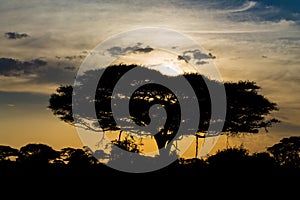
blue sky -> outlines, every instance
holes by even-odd
[[[61,0],[30,0],[26,1],[10,0],[2,0],[0,4],[0,24],[1,28],[0,39],[0,101],[1,113],[0,124],[2,128],[0,134],[0,142],[13,146],[20,146],[34,140],[44,142],[56,147],[81,145],[75,130],[57,119],[46,108],[49,96],[59,85],[72,84],[78,68],[85,57],[99,43],[116,34],[133,29],[152,26],[172,29],[190,37],[215,56],[214,61],[225,81],[250,80],[256,81],[262,88],[262,93],[280,106],[280,112],[273,114],[282,120],[282,124],[271,129],[270,134],[262,140],[251,143],[253,138],[244,138],[243,142],[256,147],[253,149],[262,149],[283,137],[293,135],[300,135],[300,78],[300,2],[296,0],[277,1],[265,0],[256,1],[236,0],[188,0],[184,1],[174,0],[158,1],[160,0],[144,1],[75,0],[71,1]],[[15,121],[20,124],[24,122],[29,123],[27,113],[29,107],[32,114],[30,116],[32,125],[25,129],[7,126]],[[58,126],[51,132],[34,126],[35,121],[43,115],[45,119],[43,126]],[[18,118],[12,115],[12,109],[19,109]],[[17,136],[21,133],[24,135],[20,140]],[[38,132],[47,132],[38,136]]]

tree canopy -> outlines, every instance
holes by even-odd
[[[300,168],[300,137],[294,136],[290,136],[292,137],[281,139],[279,143],[275,144],[272,146],[267,148],[267,151],[272,154],[275,159],[279,164],[283,166],[296,168]]]
[[[105,69],[92,70],[86,72],[78,78],[79,85],[75,86],[77,91],[86,90],[90,90],[89,85],[90,81],[99,79],[96,91],[89,94],[94,94],[94,96],[86,96],[82,97],[75,102],[72,102],[72,96],[74,91],[74,87],[70,85],[61,86],[50,96],[48,108],[52,110],[53,114],[57,116],[62,120],[73,125],[80,126],[93,130],[93,124],[98,123],[104,131],[111,130],[123,130],[123,127],[117,123],[112,111],[114,106],[119,106],[111,104],[114,88],[123,75],[133,68],[139,67],[143,68],[144,73],[151,73],[157,76],[166,76],[157,71],[136,65],[121,65],[111,65]],[[266,129],[274,124],[279,122],[279,120],[268,117],[271,112],[278,110],[277,104],[270,101],[260,93],[260,88],[255,82],[249,81],[241,81],[237,82],[224,82],[227,103],[226,108],[226,118],[224,119],[223,134],[228,134],[235,135],[241,133],[258,133],[261,128]],[[129,109],[130,117],[138,126],[147,126],[150,122],[149,111],[152,106],[158,104],[164,108],[167,114],[167,118],[163,128],[158,131],[154,136],[158,149],[165,148],[168,143],[173,139],[179,127],[183,121],[188,121],[192,119],[182,119],[179,101],[173,91],[162,85],[153,83],[149,83],[142,86],[135,90],[133,94],[126,93],[120,94],[120,104],[126,99],[130,99],[129,104]],[[223,83],[208,78],[198,73],[187,73],[180,75],[166,77],[175,81],[180,78],[184,77],[192,87],[196,95],[200,111],[198,128],[195,132],[207,133],[210,121],[217,121],[221,119],[212,119],[211,102],[209,91],[207,87],[207,82],[215,87],[221,87]],[[77,120],[75,122],[72,110],[74,103],[83,103],[94,104],[96,112],[96,119],[82,108],[80,116],[76,116]],[[97,75],[100,70],[102,75],[100,79]],[[186,94],[182,94],[189,98],[195,98]],[[93,121],[87,124],[86,120]],[[190,107],[190,111],[192,112],[194,108]]]

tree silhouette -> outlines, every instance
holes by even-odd
[[[72,124],[74,123],[72,111],[72,95],[73,87],[69,85],[65,86],[58,87],[55,94],[52,94],[50,99],[49,102],[50,105],[47,107],[50,108],[52,110],[53,114],[57,116],[63,121],[67,123]]]
[[[96,130],[94,127],[95,123],[99,124],[103,131],[119,130],[121,134],[124,127],[118,124],[113,116],[112,107],[117,105],[111,105],[114,88],[122,76],[132,69],[138,67],[142,68],[143,73],[153,74],[158,77],[164,77],[175,81],[183,76],[191,85],[197,97],[200,110],[200,117],[197,133],[206,133],[211,121],[219,121],[223,119],[212,119],[210,94],[206,84],[208,83],[212,85],[216,88],[221,87],[222,83],[209,79],[201,74],[191,73],[171,77],[164,75],[157,71],[152,70],[136,65],[121,65],[110,66],[105,69],[87,71],[76,79],[80,84],[76,85],[76,91],[86,91],[87,96],[83,96],[76,99],[76,102],[72,102],[72,97],[74,89],[71,85],[61,86],[50,96],[48,108],[52,110],[53,114],[57,116],[62,120],[73,125],[80,126],[92,130]],[[260,128],[266,129],[274,124],[280,122],[276,119],[270,119],[268,115],[273,111],[278,110],[277,105],[260,94],[260,88],[255,82],[245,81],[236,82],[227,82],[224,84],[226,92],[227,104],[227,111],[223,129],[223,133],[233,135],[246,132],[249,133],[258,133]],[[184,121],[188,121],[193,119],[181,119],[181,109],[177,98],[173,91],[162,85],[153,83],[149,83],[142,86],[135,90],[133,94],[126,93],[126,91],[119,95],[122,97],[116,104],[122,104],[124,99],[130,99],[129,108],[130,117],[137,125],[146,126],[153,120],[149,116],[149,111],[152,105],[160,104],[165,110],[167,114],[167,118],[163,128],[162,128],[153,136],[156,142],[158,149],[170,148],[169,142],[174,139],[178,129]],[[75,121],[72,110],[72,107],[81,103],[88,104],[93,104],[96,111],[96,119],[90,113],[83,108],[78,112]],[[98,84],[96,91],[91,91],[91,83],[96,80]],[[185,91],[178,91],[187,98],[195,98],[185,94]],[[96,75],[100,73],[102,74],[101,79]],[[194,108],[189,107],[190,111],[192,112]]]
[[[47,145],[43,144],[38,144],[30,143],[32,144],[28,144],[20,148],[19,154],[18,161],[24,164],[32,165],[36,166],[45,165],[43,166],[50,164],[48,163],[52,163],[57,159],[58,159],[60,155],[58,151],[55,150],[51,147]]]
[[[0,161],[7,161],[12,159],[12,157],[17,158],[19,155],[19,153],[18,149],[13,148],[9,146],[4,145],[0,145]]]
[[[251,167],[255,171],[264,171],[264,172],[268,170],[274,170],[277,165],[277,164],[274,158],[267,152],[261,152],[257,153],[253,153],[251,157],[250,156],[251,165],[248,166]]]
[[[264,128],[268,132],[268,127],[273,126],[271,125],[280,121],[276,119],[267,117],[271,112],[278,109],[277,105],[271,102],[266,98],[263,95],[259,94],[260,87],[254,82],[244,81],[240,81],[236,83],[231,82],[225,83],[225,86],[227,98],[227,113],[226,120],[224,126],[224,131],[234,134],[241,132],[250,133],[258,133],[260,128]]]
[[[207,162],[211,168],[215,168],[224,170],[228,170],[229,172],[238,171],[244,171],[248,170],[248,172],[252,171],[256,172],[260,171],[262,172],[266,172],[266,170],[272,170],[276,167],[276,163],[274,158],[270,156],[270,154],[266,152],[262,152],[250,154],[249,150],[244,147],[242,145],[238,147],[232,147],[226,148],[222,150],[219,150],[213,155],[208,156],[207,161]]]
[[[249,158],[249,151],[242,146],[238,147],[240,148],[232,147],[222,150],[218,150],[215,155],[210,156],[207,160],[207,161],[211,167],[214,167],[222,169],[230,170],[234,169],[235,170],[247,167],[247,161]]]
[[[298,136],[292,136],[290,137],[281,139],[279,143],[275,144],[272,146],[267,148],[267,151],[271,153],[274,157],[277,163],[278,163],[283,166],[288,167],[296,168],[300,168],[300,137]]]
[[[60,158],[63,162],[69,166],[74,169],[82,169],[87,168],[92,165],[96,164],[98,160],[94,157],[93,158],[92,154],[85,149],[76,148],[78,149],[68,147],[66,148],[61,149],[60,154]]]
[[[220,187],[223,192],[235,190],[242,191],[259,191],[256,196],[265,190],[267,197],[271,191],[265,188],[270,186],[286,196],[294,197],[293,191],[297,192],[297,181],[300,176],[300,168],[286,168],[283,166],[274,166],[274,159],[268,153],[248,154],[246,150],[242,150],[230,148],[209,156],[205,159],[201,159],[197,158],[191,159],[180,158],[169,165],[165,167],[152,172],[144,173],[128,173],[116,170],[105,165],[99,162],[95,164],[81,165],[80,162],[85,163],[85,157],[79,156],[77,162],[79,165],[70,165],[67,163],[62,163],[58,166],[55,164],[42,165],[35,163],[28,165],[18,161],[0,162],[0,169],[1,189],[2,195],[6,192],[11,194],[11,191],[42,191],[46,194],[52,194],[64,188],[67,192],[68,197],[74,195],[82,194],[86,195],[88,191],[93,191],[97,195],[94,191],[107,190],[113,186],[111,183],[123,187],[127,192],[134,184],[140,190],[152,186],[154,181],[164,192],[167,183],[172,183],[171,186],[182,189],[182,185],[186,191],[190,191],[194,194],[200,191],[215,191]],[[60,159],[65,158],[64,154]],[[27,193],[32,196],[32,192]]]

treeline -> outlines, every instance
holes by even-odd
[[[64,148],[60,150],[55,150],[49,146],[44,144],[28,144],[18,149],[13,148],[9,146],[0,145],[0,177],[64,177],[68,178],[93,177],[99,177],[134,176],[145,176],[149,175],[170,176],[196,176],[200,177],[221,176],[232,176],[256,177],[260,176],[269,177],[283,177],[287,176],[292,177],[299,176],[300,166],[300,137],[291,137],[287,138],[283,138],[279,143],[267,148],[266,152],[250,153],[247,149],[242,146],[236,147],[232,147],[217,151],[214,155],[210,155],[202,159],[198,158],[188,159],[179,158],[177,161],[166,167],[156,171],[142,174],[134,174],[117,171],[100,162],[94,157],[84,148]]]
[[[299,158],[300,147],[299,143],[300,137],[283,138],[280,143],[268,148],[266,152],[252,153],[242,146],[226,148],[208,156],[204,159],[197,158],[189,159],[180,158],[171,164],[159,170],[146,173],[126,173],[111,168],[95,159],[85,148],[64,148],[60,150],[55,150],[46,144],[28,144],[18,149],[7,146],[0,146],[0,190],[3,197],[20,195],[24,198],[30,198],[34,197],[41,198],[80,198],[99,198],[105,196],[116,198],[140,198],[140,195],[155,198],[172,198],[182,194],[187,198],[192,198],[199,195],[206,194],[212,197],[216,195],[222,197],[254,197],[259,196],[263,198],[282,196],[288,199],[298,195],[300,175]]]

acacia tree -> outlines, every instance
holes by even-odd
[[[73,125],[85,127],[83,128],[94,130],[93,124],[98,123],[104,131],[111,130],[118,130],[122,133],[123,127],[119,125],[113,115],[111,103],[114,89],[117,83],[123,75],[133,68],[139,67],[143,68],[143,73],[155,74],[155,76],[166,76],[157,71],[152,70],[136,65],[114,65],[100,70],[102,75],[100,79],[97,75],[100,72],[96,70],[87,71],[76,80],[81,83],[75,87],[77,91],[91,90],[90,85],[91,80],[97,80],[98,84],[96,91],[93,96],[84,96],[79,98],[75,103],[93,104],[95,108],[97,120],[82,108],[80,116],[76,116],[76,122],[71,108],[75,105],[72,101],[73,86],[68,85],[57,88],[56,92],[50,96],[48,108],[57,116],[62,120]],[[260,88],[255,82],[245,81],[227,82],[224,84],[226,92],[227,104],[227,112],[224,120],[223,133],[234,135],[242,133],[258,133],[261,128],[266,129],[274,124],[280,122],[276,119],[270,119],[268,115],[273,111],[278,110],[278,106],[260,94]],[[125,93],[119,95],[124,99],[130,99],[129,105],[130,117],[137,125],[143,126],[147,126],[151,121],[149,114],[150,107],[156,104],[160,104],[165,110],[167,114],[167,118],[163,127],[153,136],[157,145],[158,149],[170,148],[169,142],[173,140],[181,123],[193,119],[181,119],[180,104],[175,94],[171,90],[164,86],[154,83],[150,83],[142,86],[135,90],[133,94]],[[217,88],[223,86],[220,82],[210,79],[198,73],[190,73],[167,78],[175,81],[183,76],[189,83],[192,87],[197,97],[198,104],[201,111],[200,114],[197,132],[205,133],[208,131],[209,123],[213,120],[217,121],[221,119],[212,119],[211,102],[209,91],[207,87],[207,82]],[[195,98],[185,94],[181,91],[186,98]],[[119,105],[123,103],[121,98]],[[187,108],[192,112],[193,108]],[[93,123],[86,123],[90,121]]]

